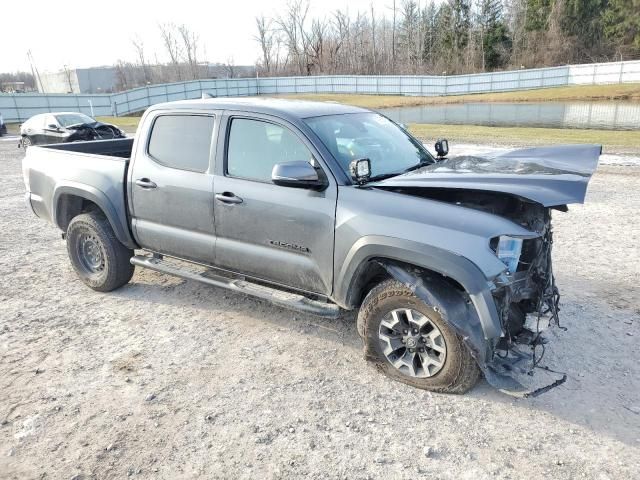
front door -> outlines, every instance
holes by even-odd
[[[337,196],[337,186],[334,179],[328,174],[329,187],[323,191],[277,186],[271,182],[272,167],[278,162],[309,161],[323,169],[314,148],[295,128],[268,117],[230,116],[226,123],[227,138],[223,164],[217,166],[214,182],[216,236],[216,266],[301,290],[326,295],[330,295],[333,277],[333,256],[335,212]]]
[[[61,143],[63,139],[68,133],[60,128],[60,125],[54,115],[49,114],[45,116],[45,119],[41,135],[37,140],[37,144],[48,144]]]
[[[215,236],[212,196],[213,192],[212,158],[216,117],[212,115],[187,113],[160,114],[147,122],[151,125],[149,137],[139,139],[133,156],[134,161],[129,174],[133,231],[139,246],[160,253],[204,263],[212,263],[214,258]]]

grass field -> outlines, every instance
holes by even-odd
[[[429,144],[437,138],[446,138],[451,142],[458,142],[520,146],[529,145],[578,144],[602,144],[606,153],[627,153],[640,154],[640,131],[620,131],[573,129],[539,128],[505,127],[492,127],[468,125],[413,124],[408,126],[412,133],[422,140]]]
[[[118,126],[128,131],[131,129],[135,130],[141,118],[142,117],[137,116],[125,117],[117,117],[103,116],[101,117],[96,117],[96,121],[97,120],[104,123],[110,123]]]
[[[368,108],[382,108],[437,104],[449,104],[473,102],[532,102],[555,101],[596,101],[619,100],[640,102],[640,83],[629,84],[595,85],[561,87],[511,92],[430,97],[421,97],[390,95],[362,95],[340,94],[313,94],[279,95],[279,98],[303,99],[321,101],[333,101]]]

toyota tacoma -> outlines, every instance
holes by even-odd
[[[330,318],[357,309],[357,329],[363,340],[365,357],[390,377],[416,387],[439,392],[465,393],[482,375],[500,390],[518,395],[535,395],[564,381],[565,376],[543,386],[527,383],[540,359],[539,347],[544,348],[543,326],[558,323],[559,295],[552,268],[552,213],[567,211],[567,204],[583,203],[589,179],[595,170],[602,147],[591,145],[563,146],[522,149],[483,158],[472,156],[447,158],[448,142],[437,141],[435,156],[400,125],[373,111],[338,104],[287,100],[246,98],[191,100],[154,105],[143,114],[136,137],[31,147],[22,161],[27,203],[35,214],[61,228],[72,266],[81,280],[92,289],[105,293],[128,284],[137,266],[262,298],[284,307]]]

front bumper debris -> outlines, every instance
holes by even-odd
[[[567,377],[563,374],[539,365],[541,357],[537,353],[540,349],[544,350],[546,341],[540,333],[524,329],[519,336],[506,342],[505,337],[485,338],[478,314],[469,298],[462,292],[444,285],[440,279],[433,278],[417,269],[411,270],[399,265],[385,262],[381,264],[391,276],[411,289],[415,295],[439,313],[443,319],[453,327],[463,340],[476,360],[488,383],[504,393],[518,397],[535,397],[565,382]]]

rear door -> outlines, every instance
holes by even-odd
[[[204,263],[213,263],[215,242],[213,202],[213,157],[218,117],[210,112],[171,112],[154,112],[154,117],[146,120],[140,131],[148,132],[137,140],[133,158],[134,162],[129,171],[129,198],[133,231],[139,246],[160,253]]]
[[[217,163],[214,183],[216,236],[216,266],[300,290],[326,295],[330,295],[333,277],[333,257],[335,210],[337,197],[337,185],[314,147],[305,136],[292,125],[268,116],[241,114],[224,116],[225,141],[220,144],[217,156],[225,160]],[[276,162],[307,161],[314,163],[329,180],[328,188],[320,192],[312,190],[279,186],[271,182],[271,171]]]

